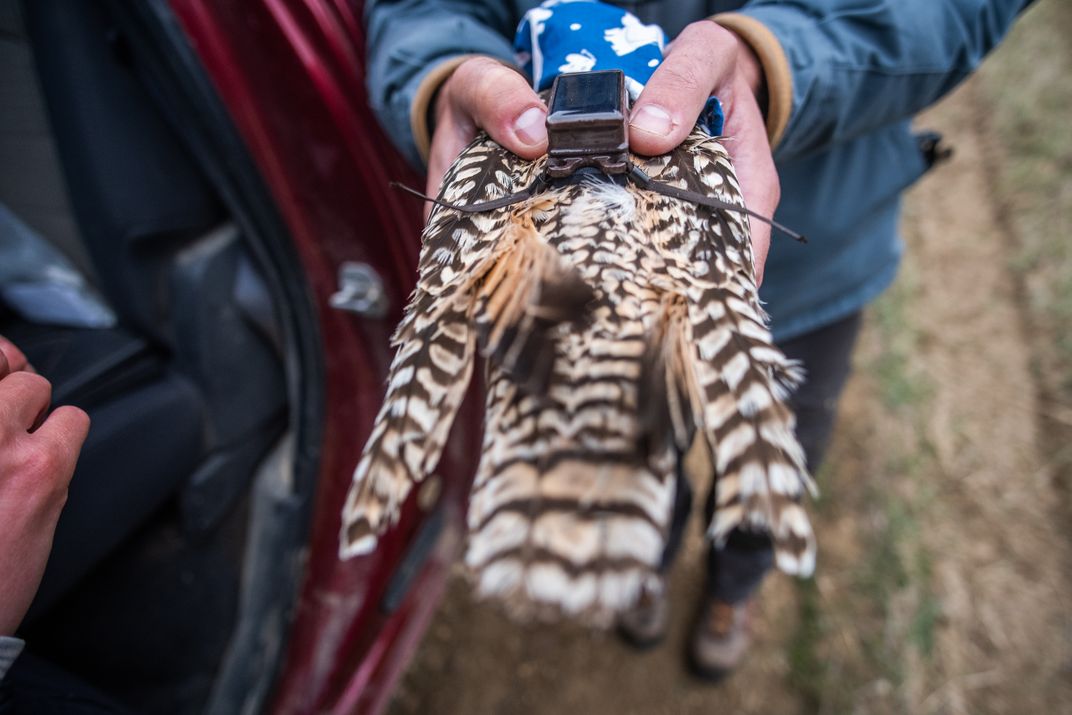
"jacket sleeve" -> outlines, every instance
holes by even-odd
[[[786,160],[817,152],[834,144],[849,141],[887,124],[907,119],[947,93],[976,68],[987,53],[995,47],[1030,0],[754,0],[737,12],[741,25],[760,25],[781,44],[778,52],[759,52],[769,75],[768,56],[776,56],[772,63],[787,62],[791,87],[785,87],[786,98],[791,103],[775,154],[777,159]]]
[[[21,639],[5,636],[0,636],[0,682],[2,682],[8,671],[23,649],[24,643]]]
[[[462,59],[475,54],[492,56],[507,62],[513,62],[511,39],[518,19],[512,15],[511,3],[473,0],[368,0],[365,11],[368,49],[367,82],[371,104],[379,120],[396,145],[415,166],[422,166],[427,153],[428,137],[427,112],[435,91]]]

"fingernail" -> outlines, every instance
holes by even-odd
[[[533,107],[522,113],[514,123],[515,132],[520,140],[529,145],[537,145],[543,143],[546,139],[546,113],[542,108]]]
[[[630,125],[640,130],[658,136],[666,136],[670,134],[673,126],[672,118],[669,112],[658,106],[649,104],[641,107],[631,118]]]

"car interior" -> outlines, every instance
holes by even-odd
[[[93,426],[77,467],[43,583],[19,634],[29,645],[16,668],[57,668],[135,712],[224,712],[254,688],[242,659],[279,634],[254,633],[242,626],[250,608],[285,610],[296,589],[298,567],[263,569],[298,552],[308,494],[271,492],[293,467],[295,402],[304,394],[291,383],[296,351],[280,281],[300,282],[300,274],[282,277],[263,259],[265,242],[193,148],[183,117],[162,107],[170,90],[155,80],[126,21],[111,3],[0,0],[0,204],[72,263],[118,317],[115,327],[81,328],[35,323],[0,305],[0,333],[13,341],[53,385],[53,404],[77,404],[90,414]],[[267,507],[276,528],[288,522],[288,536],[265,530]]]

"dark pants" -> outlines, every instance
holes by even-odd
[[[861,313],[856,313],[837,322],[779,344],[784,353],[790,358],[801,361],[806,371],[806,381],[789,400],[797,418],[796,432],[805,452],[809,471],[813,474],[818,471],[830,439],[840,395],[851,369],[851,357],[861,323]],[[709,547],[708,556],[707,590],[709,594],[724,602],[737,603],[749,597],[773,565],[773,551],[768,536],[736,530],[730,533],[723,548]],[[692,493],[688,482],[679,466],[678,487],[673,523],[664,558],[664,567],[669,567],[679,550],[692,501]],[[714,505],[714,488],[707,496],[704,529],[710,521]]]
[[[127,715],[129,711],[95,689],[82,679],[27,652],[23,652],[15,662],[0,685],[0,715]]]

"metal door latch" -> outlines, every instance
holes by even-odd
[[[339,289],[328,299],[331,307],[371,318],[382,318],[387,314],[388,302],[382,279],[369,264],[354,262],[344,262],[339,268]]]

